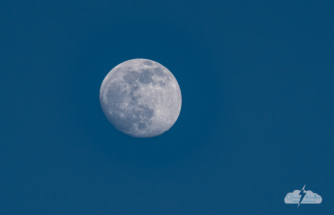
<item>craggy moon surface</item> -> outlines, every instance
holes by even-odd
[[[160,135],[171,128],[176,121],[180,113],[182,100],[180,88],[177,81],[171,72],[166,68],[160,64],[154,61],[145,59],[133,59],[124,62],[118,65],[111,70],[104,79],[100,89],[100,101],[103,112],[109,121],[119,130],[133,137],[151,137]]]

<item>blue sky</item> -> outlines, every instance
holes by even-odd
[[[334,46],[334,3],[330,1],[166,1],[103,1],[23,1],[14,0],[0,2],[0,100],[0,214],[83,214],[144,215],[279,214],[329,214],[334,212],[331,188],[333,180],[334,76],[333,50]],[[147,139],[132,138],[116,130],[104,117],[99,102],[99,89],[104,77],[117,64],[133,58],[146,58],[159,62],[172,72],[180,85],[183,100],[179,119],[169,131],[158,137]],[[305,187],[322,196],[323,202],[319,205],[285,205],[284,198],[287,193],[300,188]]]

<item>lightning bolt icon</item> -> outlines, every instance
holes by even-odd
[[[298,208],[306,194],[306,191],[304,190],[306,185],[306,183],[300,192],[299,195],[301,195],[301,197],[299,203],[297,207]]]

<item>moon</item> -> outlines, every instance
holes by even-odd
[[[146,59],[132,59],[119,64],[108,73],[101,85],[99,98],[102,109],[109,122],[118,130],[130,136],[144,138],[152,137],[160,135],[170,129],[174,124],[178,118],[180,113],[182,100],[180,87],[174,75],[165,67],[157,62]]]

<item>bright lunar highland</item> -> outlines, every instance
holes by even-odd
[[[182,100],[180,88],[177,81],[171,72],[165,67],[155,61],[144,59],[133,59],[124,62],[113,68],[107,75],[103,81],[100,90],[100,101],[103,112],[109,121],[119,130],[133,137],[152,137],[160,135],[171,128],[176,121],[180,113]]]

